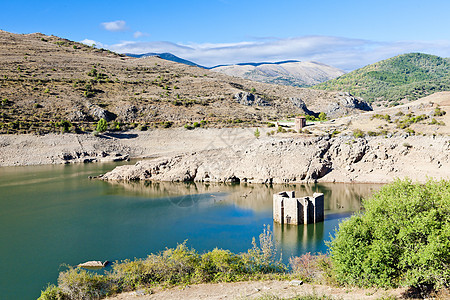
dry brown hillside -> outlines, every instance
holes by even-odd
[[[103,117],[109,121],[110,128],[142,127],[155,127],[180,126],[185,124],[204,120],[215,126],[233,123],[259,123],[305,112],[303,102],[311,110],[317,113],[323,111],[332,116],[336,116],[358,112],[358,108],[365,104],[346,94],[259,83],[227,76],[199,68],[171,62],[154,57],[137,59],[52,36],[47,36],[39,33],[22,35],[0,31],[0,133],[13,133],[93,130],[96,121]],[[237,101],[234,97],[237,92],[251,92],[263,100],[253,102],[248,100]]]

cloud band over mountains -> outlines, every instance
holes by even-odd
[[[208,67],[225,64],[231,64],[247,62],[270,62],[294,59],[302,61],[317,61],[348,71],[400,54],[412,52],[421,52],[450,58],[450,41],[446,40],[438,41],[409,41],[381,42],[366,40],[327,36],[305,36],[296,38],[278,39],[274,38],[264,40],[235,43],[216,44],[212,43],[198,44],[193,43],[187,44],[167,42],[149,42],[127,41],[111,45],[96,44],[120,53],[130,53],[139,54],[153,52],[159,53],[168,52],[180,57]]]

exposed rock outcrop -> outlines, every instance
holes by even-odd
[[[135,121],[137,117],[138,109],[136,106],[132,105],[127,105],[123,106],[120,106],[118,109],[118,116],[122,121],[126,121],[130,122]]]
[[[327,181],[350,182],[354,181],[367,182],[388,182],[397,177],[405,176],[422,181],[426,180],[429,170],[437,168],[433,175],[441,178],[449,175],[444,169],[450,167],[450,147],[445,137],[431,141],[433,137],[410,137],[406,146],[403,138],[399,136],[388,139],[381,137],[374,137],[354,139],[353,136],[333,137],[270,139],[258,140],[245,147],[234,146],[224,149],[211,150],[165,158],[153,161],[140,161],[134,165],[121,166],[99,177],[105,180],[135,180],[219,182],[280,183]],[[428,146],[430,142],[434,143],[433,148],[427,147],[427,152],[434,157],[434,161],[423,161],[424,143]],[[439,164],[432,162],[438,160]]]
[[[301,109],[305,114],[310,115],[317,116],[318,114],[308,109],[305,103],[301,98],[297,97],[290,97],[289,99],[292,103],[295,106]]]
[[[234,97],[237,102],[243,105],[250,106],[255,106],[253,105],[260,106],[270,106],[270,103],[263,99],[251,93],[247,92],[237,92]]]
[[[363,111],[372,111],[373,109],[370,104],[359,98],[355,97],[349,93],[339,93],[339,95],[336,102],[329,104],[325,112],[326,112],[327,116],[334,117],[341,116],[347,114],[352,114],[355,109]]]
[[[110,121],[114,120],[117,116],[113,113],[112,113],[107,110],[100,107],[96,105],[91,105],[89,108],[89,112],[91,116],[92,116],[94,120],[104,119],[109,122]]]

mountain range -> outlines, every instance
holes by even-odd
[[[311,86],[338,77],[346,72],[339,69],[326,65],[322,63],[309,61],[303,62],[295,60],[288,60],[276,62],[242,63],[227,65],[220,65],[208,68],[169,53],[156,53],[134,54],[127,53],[126,55],[132,57],[140,58],[156,56],[166,60],[202,68],[232,76],[251,80],[266,83],[287,85],[301,87]]]
[[[125,53],[125,55],[137,58],[152,57],[156,56],[162,59],[184,64],[187,65],[208,69],[205,67],[197,64],[191,61],[181,58],[170,53],[164,52],[166,53],[151,53],[139,54]]]
[[[302,87],[311,86],[335,78],[344,74],[342,70],[317,62],[308,61],[304,62],[296,61],[283,61],[285,62],[252,64],[241,64],[215,67],[210,69],[213,71],[223,73],[228,75],[265,83],[278,84]]]

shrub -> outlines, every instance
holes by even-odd
[[[442,110],[441,109],[440,107],[436,107],[434,111],[433,116],[442,116],[446,114],[446,112]]]
[[[331,134],[332,137],[334,137],[340,134],[341,132],[337,130],[333,130],[333,132]]]
[[[405,148],[408,148],[406,149],[412,148],[412,145],[406,142],[402,144]]]
[[[256,130],[254,132],[254,136],[258,139],[260,136],[260,132],[258,128],[256,128]]]
[[[61,132],[68,132],[72,127],[72,126],[71,122],[70,122],[66,120],[61,120],[63,121],[57,122],[56,121],[55,126],[61,129]]]
[[[289,260],[293,274],[298,277],[304,281],[309,282],[318,282],[323,283],[327,282],[329,283],[334,280],[329,280],[335,277],[332,272],[332,267],[330,258],[326,255],[321,254],[313,255],[309,252],[299,257],[291,257]]]
[[[272,232],[270,230],[270,226],[266,226],[259,237],[259,247],[254,237],[252,240],[252,248],[247,251],[249,252],[243,255],[245,266],[247,268],[247,272],[252,273],[280,273],[286,271],[286,266],[282,262],[282,258],[277,259],[277,249],[274,240]]]
[[[286,272],[286,267],[278,257],[272,233],[268,226],[259,237],[259,246],[253,238],[252,247],[247,253],[235,254],[227,250],[215,249],[200,255],[193,249],[189,249],[186,245],[186,241],[175,248],[168,249],[158,254],[150,254],[146,259],[127,260],[114,263],[111,271],[101,275],[78,268],[69,267],[67,271],[61,272],[58,279],[58,286],[50,285],[41,295],[41,299],[95,299],[116,293],[154,285],[168,286],[172,285],[209,282],[226,282],[242,280],[253,278],[260,278],[265,274],[278,274]]]
[[[355,129],[353,132],[353,136],[356,138],[362,138],[366,135],[365,134],[362,130],[359,129]]]
[[[401,285],[417,286],[430,285],[438,288],[450,285],[450,181],[436,181],[430,180],[425,184],[412,183],[409,179],[396,181],[384,187],[369,199],[363,201],[365,213],[358,213],[342,223],[329,245],[335,272],[339,282],[353,284],[361,286],[374,286],[389,287]]]
[[[318,116],[318,119],[321,121],[325,121],[327,117],[326,114],[327,113],[321,112],[320,112]]]
[[[105,296],[111,293],[115,288],[113,283],[109,281],[107,276],[92,273],[80,268],[70,268],[66,271],[60,273],[58,279],[58,286],[62,294],[68,295],[68,299],[97,299]]]
[[[96,131],[101,133],[106,131],[108,127],[107,121],[103,118],[101,118],[98,122],[96,127]]]
[[[242,275],[244,268],[244,264],[241,256],[233,253],[228,250],[226,250],[215,248],[215,249],[202,255],[200,264],[195,273],[196,280],[199,282],[230,282],[238,280]]]
[[[173,122],[169,121],[163,121],[165,122],[160,122],[161,126],[164,128],[170,128],[173,124]]]
[[[67,295],[64,295],[60,288],[52,284],[53,285],[48,285],[48,287],[43,291],[41,291],[41,294],[38,300],[62,300],[67,299]]]

